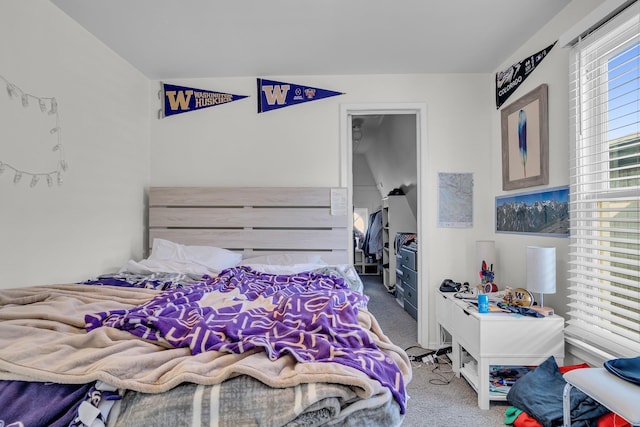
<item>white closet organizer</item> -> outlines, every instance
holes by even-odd
[[[396,254],[394,248],[394,240],[397,233],[416,233],[417,226],[415,217],[404,195],[390,195],[382,199],[383,249],[383,282],[388,291],[394,291],[396,283]]]
[[[355,248],[354,253],[354,266],[357,272],[362,275],[379,275],[379,261],[370,261],[366,258],[362,249]]]

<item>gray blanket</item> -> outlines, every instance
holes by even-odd
[[[383,395],[361,400],[349,386],[325,383],[312,383],[281,389],[269,387],[248,376],[241,376],[226,381],[219,385],[207,386],[192,384],[184,384],[162,394],[149,394],[127,391],[122,400],[112,411],[109,427],[146,427],[150,425],[179,426],[207,425],[221,427],[252,427],[303,426],[307,427],[322,426],[399,426],[403,420],[397,402],[388,396]]]

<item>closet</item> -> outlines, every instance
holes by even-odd
[[[341,108],[341,124],[348,125],[350,130],[341,136],[341,147],[348,149],[343,157],[349,163],[342,163],[351,193],[354,213],[359,210],[369,213],[356,215],[358,219],[383,208],[390,219],[384,231],[387,246],[381,254],[379,275],[362,276],[368,284],[383,286],[388,291],[388,297],[396,299],[418,322],[418,333],[422,340],[427,340],[428,318],[424,309],[428,293],[420,289],[426,286],[425,279],[428,270],[428,264],[418,252],[421,245],[420,240],[425,240],[427,236],[420,236],[424,231],[424,214],[419,212],[419,183],[424,183],[425,171],[419,165],[425,155],[421,148],[426,146],[426,106],[411,104],[367,105]],[[408,264],[403,267],[403,263],[396,258],[394,247],[395,233],[411,231],[415,233],[415,265]],[[411,213],[410,220],[405,222],[400,218],[404,215],[397,210],[394,222],[394,200],[403,200]],[[409,291],[406,295],[398,294],[405,276]]]
[[[383,284],[390,293],[395,293],[396,278],[398,266],[396,260],[397,251],[394,247],[394,241],[398,233],[417,233],[417,135],[415,114],[386,114],[382,115],[365,115],[352,117],[352,170],[353,206],[357,209],[366,209],[370,213],[381,213],[381,241],[374,240],[375,244],[364,248],[364,261],[369,257],[367,253],[376,255]],[[354,262],[359,265],[362,259],[356,246]],[[366,236],[370,239],[378,239],[373,236]]]

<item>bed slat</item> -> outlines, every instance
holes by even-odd
[[[330,188],[304,187],[273,187],[269,188],[257,187],[243,187],[239,188],[221,187],[151,187],[149,194],[149,206],[251,206],[255,207],[267,206],[330,207]]]
[[[275,227],[296,228],[310,228],[317,227],[322,228],[343,227],[346,221],[346,215],[331,215],[329,209],[325,208],[246,208],[242,207],[232,208],[225,207],[212,209],[203,208],[151,207],[149,213],[149,227],[187,227],[242,228],[246,227],[271,228]]]
[[[161,238],[188,245],[211,245],[212,242],[216,242],[216,246],[234,250],[254,249],[269,250],[328,250],[339,249],[346,250],[347,247],[342,230],[275,230],[237,229],[233,230],[221,229],[204,229],[200,230],[186,229],[152,229],[150,233],[150,238]]]
[[[185,245],[214,246],[241,252],[247,256],[254,254],[291,252],[320,253],[328,263],[348,263],[348,250],[352,240],[348,234],[348,222],[350,218],[344,206],[332,206],[332,194],[337,195],[338,203],[346,201],[347,192],[345,188],[315,187],[151,187],[149,191],[149,217],[148,248],[150,249],[154,238],[161,238]]]

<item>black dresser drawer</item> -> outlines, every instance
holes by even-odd
[[[417,310],[416,306],[411,305],[405,298],[404,309],[410,316],[417,320]]]
[[[417,273],[415,270],[409,268],[404,265],[402,265],[402,281],[407,283],[410,285],[415,289],[417,289],[417,284],[418,280]]]
[[[401,259],[401,264],[413,270],[417,270],[417,253],[409,249],[402,247],[399,252]]]
[[[418,293],[417,252],[413,247],[401,246],[397,254],[398,268],[397,276],[403,288],[404,304],[404,309],[415,319],[417,319]]]
[[[404,295],[405,307],[407,303],[408,303],[414,306],[415,307],[417,307],[418,301],[417,302],[418,297],[418,293],[416,289],[412,287],[405,282],[403,282],[404,291]]]

